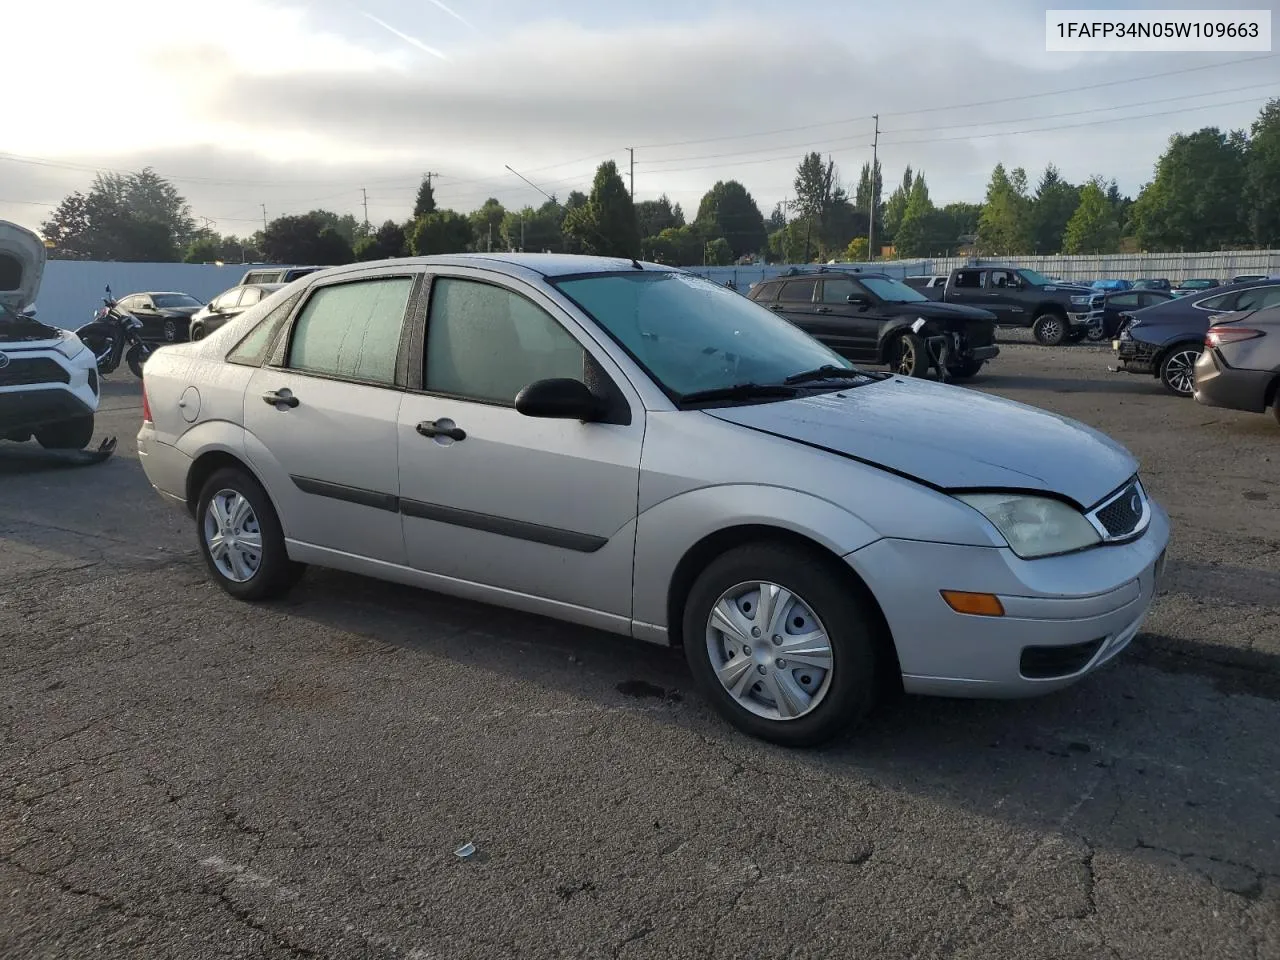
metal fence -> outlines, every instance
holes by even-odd
[[[1280,275],[1280,250],[1262,251],[1225,251],[1190,253],[1130,254],[1087,256],[954,257],[838,264],[834,266],[877,271],[896,277],[930,274],[947,274],[959,267],[984,264],[997,264],[1034,269],[1050,277],[1086,282],[1102,279],[1164,278],[1176,283],[1195,278],[1213,278],[1225,283],[1235,276],[1245,274]],[[792,264],[758,264],[726,267],[687,266],[688,271],[720,283],[731,283],[744,292],[750,285],[783,274]]]

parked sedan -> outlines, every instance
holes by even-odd
[[[1203,405],[1263,413],[1270,407],[1276,419],[1280,423],[1280,403],[1277,395],[1280,388],[1280,304],[1260,310],[1215,317],[1205,339],[1205,347],[1195,367],[1195,399]]]
[[[1179,297],[1202,292],[1221,285],[1217,279],[1207,278],[1187,280],[1175,286],[1172,291],[1174,295]]]
[[[816,744],[868,712],[883,679],[920,693],[986,697],[1026,697],[1067,686],[1119,654],[1139,630],[1154,594],[1170,530],[1165,512],[1147,496],[1131,453],[1098,432],[1058,415],[950,385],[859,369],[748,297],[680,270],[636,261],[562,255],[477,254],[404,259],[330,269],[294,282],[200,342],[159,350],[145,366],[140,460],[154,488],[189,511],[209,574],[232,597],[255,601],[288,591],[304,563],[331,566],[681,647],[702,690],[726,719],[751,734],[789,745]]]
[[[228,321],[244,312],[284,286],[284,283],[264,283],[251,285],[240,285],[223,292],[212,300],[192,317],[190,325],[190,340],[198,341],[219,328]]]
[[[1160,278],[1135,279],[1132,289],[1158,290],[1168,292],[1172,290],[1172,285],[1168,279]]]
[[[205,305],[202,301],[185,293],[175,292],[148,292],[131,294],[118,300],[118,309],[131,314],[142,322],[142,338],[149,341],[170,343],[181,342],[188,339],[189,326],[192,316]]]
[[[1167,390],[1177,396],[1189,397],[1193,394],[1195,365],[1200,355],[1212,317],[1217,314],[1260,309],[1280,302],[1280,280],[1268,280],[1227,287],[1212,291],[1211,296],[1186,296],[1137,310],[1121,329],[1112,345],[1119,362],[1117,371],[1152,375],[1158,377]]]
[[[1131,314],[1140,309],[1169,301],[1174,298],[1171,293],[1153,289],[1131,289],[1108,294],[1105,299],[1101,327],[1090,327],[1088,334],[1089,340],[1105,340],[1114,339],[1118,334],[1121,327]]]

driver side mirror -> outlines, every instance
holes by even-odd
[[[603,404],[582,381],[569,378],[554,378],[537,381],[523,388],[515,399],[515,409],[524,416],[554,419],[574,419],[586,422],[595,420],[602,415]]]

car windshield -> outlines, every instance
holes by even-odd
[[[1185,289],[1205,289],[1216,285],[1215,281],[1203,279],[1193,279],[1185,282],[1181,285]]]
[[[1044,286],[1051,285],[1055,282],[1034,270],[1024,268],[1017,271],[1029,284],[1037,286]]]
[[[193,306],[198,307],[203,305],[201,301],[191,296],[184,294],[153,294],[152,299],[156,307],[162,309],[188,307]]]
[[[860,282],[878,297],[887,302],[912,302],[927,301],[927,298],[914,289],[897,280],[883,277],[861,277]]]
[[[787,377],[827,365],[853,370],[848,362],[774,313],[743,296],[702,278],[679,272],[638,271],[625,273],[600,273],[552,282],[625,349],[663,389],[674,397],[741,384],[781,384]]]

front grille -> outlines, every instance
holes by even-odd
[[[1145,497],[1138,483],[1135,481],[1128,485],[1110,501],[1096,511],[1094,515],[1111,538],[1125,537],[1136,529],[1143,516]]]
[[[965,333],[968,346],[972,348],[990,346],[995,342],[994,324],[986,322],[972,322],[967,325]]]
[[[69,384],[70,376],[66,369],[52,359],[42,357],[30,358],[17,358],[10,356],[8,364],[0,368],[0,387],[49,383],[58,383]]]
[[[1028,647],[1023,649],[1020,659],[1020,672],[1023,677],[1030,679],[1048,679],[1073,675],[1083,669],[1093,659],[1107,638],[1103,637],[1094,640],[1072,645]]]

